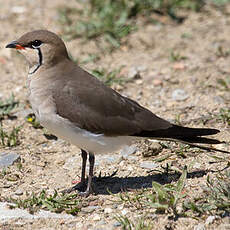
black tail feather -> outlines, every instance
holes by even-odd
[[[188,138],[184,137],[186,138],[177,139],[183,141],[190,143],[194,143],[207,144],[218,144],[225,143],[216,139],[213,139],[201,137],[194,137]]]
[[[161,140],[166,140],[185,143],[193,147],[197,147],[201,149],[209,151],[211,150],[219,152],[226,153],[230,154],[230,152],[228,151],[223,150],[210,147],[206,146],[201,146],[197,144],[217,144],[226,143],[216,139],[212,139],[204,137],[201,136],[212,135],[219,133],[220,131],[216,129],[202,128],[192,128],[184,127],[176,125],[172,125],[170,128],[166,129],[157,130],[151,131],[143,131],[140,133],[133,136],[143,137]]]
[[[181,140],[185,139],[192,140],[192,138],[199,140],[198,136],[199,137],[209,135],[213,135],[219,133],[220,131],[216,129],[202,128],[192,128],[184,127],[176,125],[172,125],[170,128],[166,129],[155,130],[151,131],[147,131],[145,130],[139,133],[134,135],[135,136],[153,138],[164,138],[183,139]]]

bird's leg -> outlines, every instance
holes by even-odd
[[[69,189],[63,190],[62,193],[68,193],[72,192],[76,190],[83,191],[86,189],[86,180],[85,175],[86,167],[87,157],[87,153],[86,151],[81,149],[82,163],[81,179],[80,183],[76,184],[76,185]]]
[[[81,183],[84,184],[85,184],[86,180],[85,179],[86,163],[87,159],[87,152],[85,150],[81,150],[82,162],[82,166],[81,179]]]
[[[93,153],[89,153],[89,174],[87,188],[85,192],[80,192],[79,194],[82,196],[87,197],[91,192],[92,194],[93,189],[92,188],[92,183],[93,173],[94,169],[95,157]]]

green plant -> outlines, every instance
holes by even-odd
[[[4,118],[4,116],[10,116],[13,110],[18,106],[19,102],[15,100],[15,98],[13,94],[12,93],[11,97],[8,98],[3,101],[4,100],[0,100],[0,120]]]
[[[225,79],[219,78],[218,80],[217,78],[217,83],[223,88],[220,88],[226,91],[230,91],[230,77],[229,77]]]
[[[229,126],[230,124],[230,109],[221,108],[220,111],[219,116],[218,114],[218,119],[222,120],[223,122],[228,124]]]
[[[128,204],[137,208],[138,210],[146,207],[150,207],[154,209],[157,213],[166,213],[164,212],[173,213],[175,216],[180,215],[184,213],[178,213],[178,204],[182,204],[182,199],[186,195],[182,192],[184,188],[186,179],[187,177],[187,169],[185,168],[182,173],[178,181],[175,185],[171,184],[162,185],[154,181],[152,183],[152,187],[151,191],[147,190],[142,190],[137,193],[130,195],[127,193],[123,194],[119,194],[120,202]]]
[[[19,143],[18,134],[21,128],[21,126],[15,127],[10,132],[6,132],[3,128],[2,124],[0,124],[0,143],[4,146],[13,147],[18,145]]]
[[[81,63],[82,64],[86,64],[90,62],[94,62],[100,59],[99,55],[91,53],[92,54],[88,54],[88,57],[82,60]]]
[[[139,15],[148,20],[151,21],[151,14],[154,12],[168,15],[179,22],[183,19],[178,17],[176,13],[177,10],[183,8],[197,10],[201,9],[204,4],[203,0],[127,0],[92,0],[85,3],[77,3],[82,5],[78,8],[70,8],[62,7],[59,11],[59,20],[64,26],[64,31],[69,38],[83,37],[87,39],[103,38],[103,40],[109,43],[112,48],[116,48],[120,46],[122,39],[133,31],[137,29],[136,22]]]
[[[83,37],[87,39],[102,37],[106,41],[113,47],[119,47],[121,39],[134,30],[135,26],[131,26],[128,20],[128,12],[129,14],[127,2],[123,0],[114,1],[110,0],[93,0],[88,3],[90,4],[85,5],[82,10],[75,11],[68,9],[60,10],[59,12],[61,20],[65,25],[68,21],[69,26],[67,33],[71,38],[78,37]],[[75,22],[75,21],[71,19],[71,15],[76,14],[76,13],[82,17]]]
[[[230,50],[226,50],[221,46],[219,45],[217,48],[216,55],[219,57],[225,57],[229,56],[230,52]]]
[[[176,62],[187,59],[187,57],[183,56],[179,53],[175,51],[172,50],[170,53],[170,61],[172,62]]]
[[[125,216],[121,215],[117,215],[115,218],[121,225],[123,230],[150,230],[154,227],[153,226],[150,222],[146,221],[144,217],[141,218],[137,220],[138,221],[134,223],[134,222],[130,220]]]
[[[226,4],[230,2],[230,0],[211,0],[212,2],[213,3],[220,6]]]
[[[203,191],[203,195],[198,197],[192,198],[194,199],[184,201],[183,206],[184,210],[187,211],[191,211],[199,215],[204,214],[226,215],[229,215],[230,211],[230,170],[229,170],[224,173],[220,173],[215,177],[211,179],[209,175],[207,178],[207,186],[205,190]]]
[[[6,167],[4,167],[3,169],[2,167],[0,174],[0,178],[2,179],[6,176],[8,172]]]
[[[152,182],[153,189],[153,193],[147,196],[148,200],[147,204],[152,207],[156,209],[158,212],[173,211],[174,215],[178,215],[177,208],[178,203],[183,196],[182,191],[184,187],[186,178],[187,176],[187,169],[184,169],[184,170],[179,179],[176,185],[166,184],[168,185],[162,185],[156,182]]]
[[[28,198],[24,199],[17,198],[19,199],[10,198],[10,201],[15,204],[10,207],[12,208],[16,208],[14,207],[28,209],[30,213],[33,213],[40,209],[43,209],[59,213],[64,211],[69,214],[76,215],[80,210],[80,203],[78,199],[76,199],[78,195],[77,194],[67,195],[61,195],[56,191],[51,195],[47,195],[45,191],[43,190],[38,194],[32,193],[31,195],[27,194]]]

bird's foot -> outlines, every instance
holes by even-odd
[[[78,191],[78,195],[82,197],[87,197],[94,192],[93,191],[92,189],[86,189],[86,191],[82,192]]]
[[[84,193],[85,190],[86,192],[87,186],[87,185],[85,181],[84,182],[80,182],[75,185],[72,187],[68,189],[66,189],[62,191],[61,192],[61,193],[66,194],[66,193],[70,193],[77,190],[79,193],[80,195],[80,193]]]

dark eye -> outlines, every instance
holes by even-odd
[[[35,41],[31,42],[31,47],[34,48],[39,48],[42,44],[43,43],[39,40],[33,40]]]

